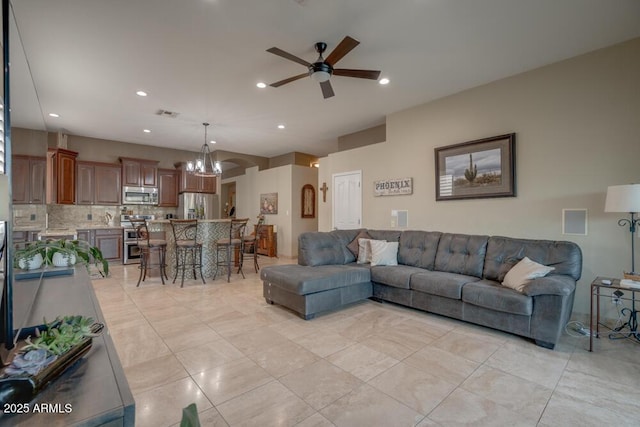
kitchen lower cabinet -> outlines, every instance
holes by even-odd
[[[104,258],[110,261],[117,261],[122,262],[123,236],[122,228],[110,228],[106,229],[98,229],[94,230],[94,241],[95,245],[102,253]]]
[[[78,240],[82,240],[88,242],[91,246],[95,246],[94,241],[94,233],[89,229],[78,229],[76,230],[77,234],[77,238]]]

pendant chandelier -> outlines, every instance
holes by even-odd
[[[206,122],[202,124],[205,128],[204,139],[204,143],[198,156],[194,161],[187,161],[187,171],[197,176],[209,177],[220,176],[222,175],[222,170],[221,163],[218,161],[213,159],[211,152],[207,143],[207,128],[210,124]]]

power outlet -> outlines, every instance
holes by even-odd
[[[622,303],[621,299],[620,299],[624,294],[622,291],[618,290],[616,290],[612,295],[612,304],[617,305],[621,305]]]

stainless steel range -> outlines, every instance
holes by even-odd
[[[142,219],[151,220],[155,219],[155,215],[121,215],[121,224],[123,228],[123,255],[124,253],[123,262],[125,264],[140,263],[140,250],[137,245],[136,232],[130,220],[133,219]]]

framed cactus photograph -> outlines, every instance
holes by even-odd
[[[511,133],[462,143],[448,146],[435,148],[435,169],[436,201],[447,200],[483,198],[508,197],[515,197],[516,193],[515,164],[515,133]]]

